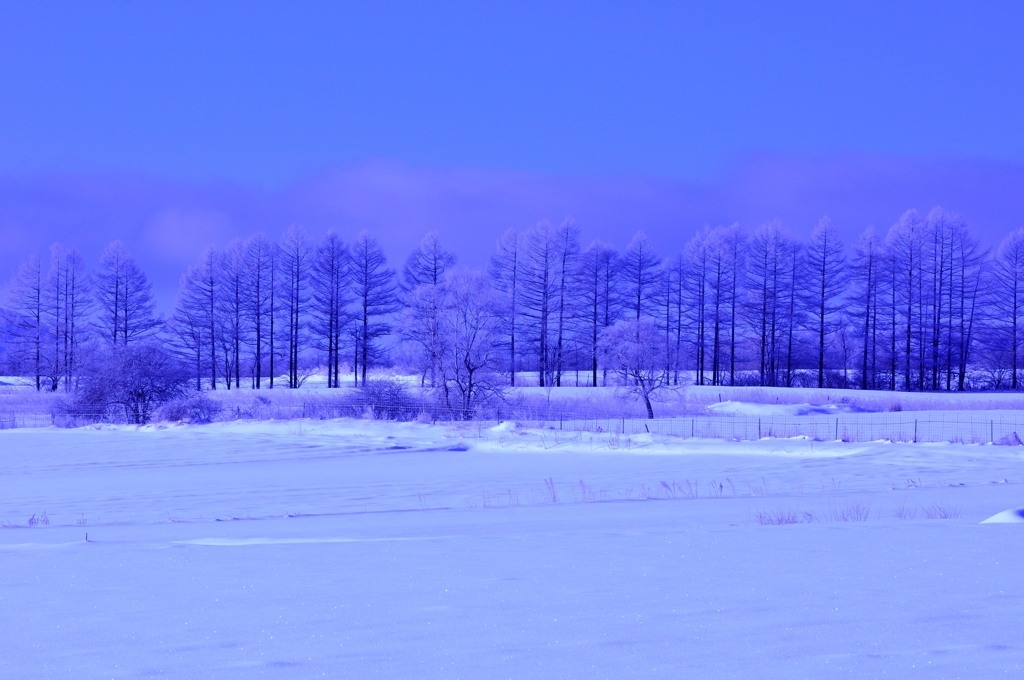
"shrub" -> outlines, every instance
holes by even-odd
[[[418,406],[408,394],[403,382],[393,379],[367,380],[362,390],[362,398],[366,407],[364,413],[373,419],[392,420],[411,420],[415,418],[419,410]]]
[[[205,393],[199,392],[185,398],[180,398],[169,401],[159,409],[159,417],[163,420],[194,423],[210,423],[223,409],[222,404],[208,397]]]
[[[54,422],[68,426],[90,421],[123,422],[142,424],[149,422],[156,408],[184,393],[191,378],[182,364],[158,345],[147,343],[115,348],[100,355],[85,368],[80,387],[71,398],[59,401],[53,409]]]

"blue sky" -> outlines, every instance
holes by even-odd
[[[125,2],[91,3],[6,2],[0,12],[0,171],[10,175],[46,172],[130,171],[190,180],[228,180],[276,187],[334,167],[383,158],[422,167],[470,167],[582,176],[639,175],[698,180],[715,178],[739,156],[758,152],[816,154],[847,152],[920,157],[970,157],[1024,161],[1024,40],[1024,3],[509,3]]]
[[[587,236],[599,236],[621,246],[641,228],[669,255],[703,224],[739,221],[746,230],[776,216],[803,234],[821,214],[829,214],[850,239],[871,223],[885,230],[905,208],[939,205],[961,212],[989,242],[1024,223],[1019,187],[1024,161],[1024,3],[728,3],[518,3],[0,2],[0,230],[0,278],[7,279],[19,259],[57,239],[80,245],[90,259],[106,241],[121,237],[168,288],[203,246],[264,228],[273,237],[293,221],[305,222],[314,236],[333,225],[346,234],[370,227],[400,261],[424,231],[438,228],[469,264],[480,264],[501,229],[574,214]]]

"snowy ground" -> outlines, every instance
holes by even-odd
[[[746,678],[837,677],[950,678],[1019,677],[1024,667],[1023,524],[979,524],[998,512],[1024,505],[1024,447],[979,445],[843,444],[796,439],[733,443],[665,437],[576,434],[350,421],[296,422],[156,428],[0,430],[0,678],[257,677],[622,678],[660,676]]]

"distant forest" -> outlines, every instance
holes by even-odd
[[[737,226],[700,229],[681,253],[663,254],[639,232],[622,252],[596,241],[584,247],[574,219],[501,234],[486,271],[463,271],[435,233],[428,233],[400,269],[392,268],[375,238],[364,232],[347,244],[333,231],[314,244],[300,227],[291,227],[277,244],[262,234],[205,251],[183,276],[173,311],[167,319],[155,314],[149,279],[120,241],[108,246],[93,270],[74,248],[53,245],[48,263],[30,256],[7,287],[3,298],[1,359],[5,373],[34,377],[37,390],[72,390],[97,359],[138,345],[154,346],[185,368],[196,389],[297,388],[313,372],[325,375],[328,387],[363,384],[373,367],[391,367],[418,375],[424,386],[445,390],[499,378],[503,385],[522,384],[525,376],[542,386],[609,384],[609,372],[639,380],[641,368],[671,384],[794,386],[919,391],[1018,389],[1024,309],[1024,227],[1008,235],[995,251],[982,250],[961,217],[937,207],[925,217],[909,210],[884,234],[868,229],[848,251],[828,218],[821,219],[805,243],[793,237],[779,222],[769,222],[746,234]],[[627,335],[642,346],[619,352]]]

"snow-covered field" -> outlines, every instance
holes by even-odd
[[[1024,446],[815,442],[805,439],[738,442],[530,430],[349,421],[300,421],[167,427],[0,430],[0,676],[13,678],[262,677],[622,678],[654,676],[748,678],[837,677],[950,678],[1022,677],[1024,650],[1019,631],[1024,619],[1024,524],[980,522],[1024,503]]]

